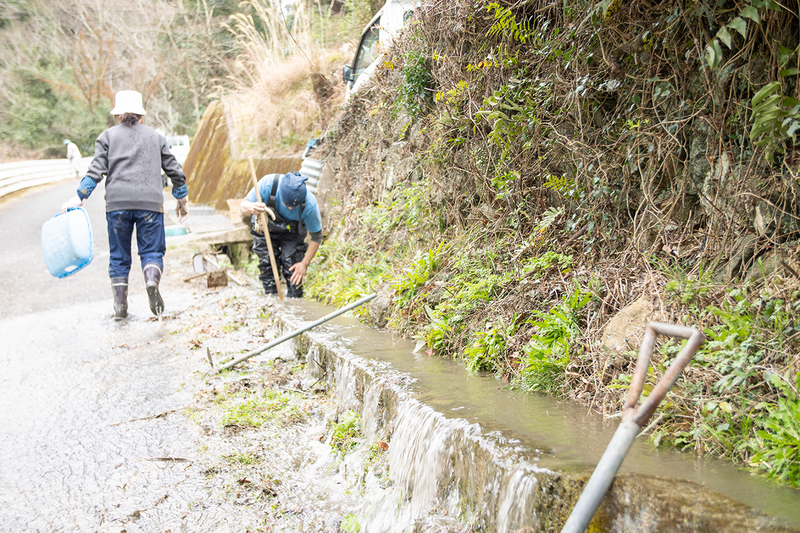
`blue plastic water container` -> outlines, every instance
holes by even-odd
[[[93,242],[91,226],[87,212],[82,208],[73,208],[64,213],[59,213],[44,223],[41,234],[43,251],[48,270],[54,276],[61,278],[72,275],[90,263],[93,257]]]
[[[165,227],[165,233],[166,237],[180,236],[185,235],[191,232],[189,228],[184,226],[176,226],[172,225],[174,226],[169,226]]]

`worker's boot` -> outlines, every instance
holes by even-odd
[[[161,277],[161,270],[159,266],[155,264],[148,264],[143,267],[143,272],[146,285],[146,289],[149,301],[150,310],[155,316],[160,317],[164,309],[164,303],[159,291],[159,285]]]
[[[128,288],[128,278],[111,278],[112,290],[114,301],[114,319],[118,321],[127,317],[127,310],[128,306],[127,302]]]
[[[271,276],[267,279],[262,278],[262,283],[264,290],[265,294],[277,294],[278,290],[274,277]]]
[[[288,281],[287,282],[287,297],[292,298],[303,298],[303,285],[295,285]]]

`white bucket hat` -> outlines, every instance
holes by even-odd
[[[116,92],[115,96],[115,107],[109,112],[113,115],[121,115],[127,113],[139,115],[146,115],[146,112],[143,107],[142,96],[140,92],[129,90],[124,90]]]

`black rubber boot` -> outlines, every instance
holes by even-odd
[[[272,270],[272,266],[269,257],[268,245],[263,234],[250,231],[253,236],[253,245],[252,249],[258,258],[259,262],[259,279],[262,283],[265,294],[277,294],[278,291]]]
[[[164,309],[164,303],[159,291],[159,285],[161,277],[161,269],[155,264],[148,264],[143,267],[143,272],[146,285],[146,289],[149,301],[150,310],[155,316],[160,317]]]
[[[127,317],[127,310],[128,306],[127,302],[128,288],[128,282],[127,278],[111,278],[112,292],[114,299],[114,319],[118,321]]]
[[[265,294],[277,294],[278,290],[273,276],[269,276],[268,280],[264,281],[264,277],[261,277],[264,290]]]
[[[303,288],[302,283],[299,285],[295,285],[290,281],[293,274],[291,267],[303,260],[308,245],[300,240],[298,236],[286,239],[281,242],[281,248],[282,252],[279,259],[281,273],[287,285],[287,297],[292,298],[303,298]]]
[[[287,297],[292,298],[303,298],[303,285],[295,285],[290,282],[287,282]]]

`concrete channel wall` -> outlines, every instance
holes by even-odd
[[[456,418],[448,418],[416,400],[407,385],[412,379],[351,352],[332,335],[314,330],[295,338],[295,351],[306,359],[311,377],[326,383],[341,412],[351,409],[360,414],[365,434],[369,441],[389,442],[389,472],[400,494],[394,504],[382,509],[381,513],[396,512],[396,517],[361,516],[363,531],[382,531],[376,520],[415,520],[435,506],[463,524],[471,524],[474,531],[560,531],[592,472],[558,472],[540,467],[506,438],[482,434],[479,425]],[[788,532],[795,531],[778,520],[695,483],[636,474],[618,475],[587,531],[598,532]],[[288,313],[276,319],[276,328],[285,334],[300,325]]]

